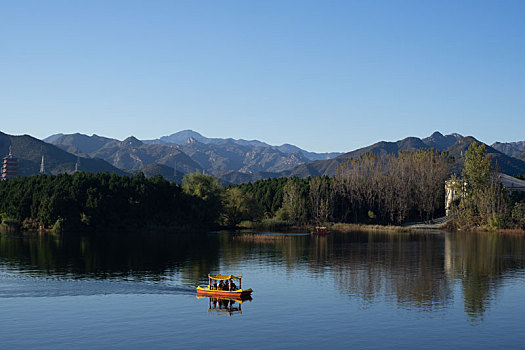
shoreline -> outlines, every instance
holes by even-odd
[[[391,225],[354,224],[352,223],[335,223],[337,224],[329,225],[329,230],[341,233],[346,233],[356,231],[360,232],[373,231],[377,232],[398,233],[412,233],[424,231],[426,230],[416,229],[410,227]],[[430,231],[429,229],[425,231]]]
[[[398,233],[426,233],[439,231],[447,233],[464,232],[495,233],[502,234],[525,235],[525,230],[517,229],[500,229],[494,230],[487,228],[477,228],[473,230],[467,230],[455,229],[450,225],[445,225],[437,227],[422,227],[418,225],[403,226],[395,225],[362,224],[348,223],[335,223],[333,224],[325,224],[329,231],[341,233],[346,233],[354,231],[363,232],[371,231],[375,232]],[[237,230],[253,230],[276,231],[285,233],[288,232],[312,232],[316,226],[310,225],[266,225],[259,223],[250,222],[249,224],[246,223],[235,228]]]
[[[58,230],[51,228],[31,228],[31,229],[20,227],[7,227],[0,224],[0,233],[15,233],[26,234],[49,235],[76,234],[80,234],[84,235],[109,233],[114,234],[141,233],[158,233],[158,232],[174,234],[191,233],[203,233],[212,231],[220,228],[216,226],[209,227],[184,225],[176,227],[174,226],[156,226],[156,225],[140,227],[124,227],[120,226],[112,227],[105,227],[98,229],[91,228],[87,229],[83,228],[67,229]]]
[[[478,227],[478,228],[470,230],[466,230],[458,229],[448,232],[462,232],[469,233],[467,232],[478,233],[492,233],[508,235],[525,235],[525,230],[521,229],[492,229],[488,228]]]
[[[0,225],[0,233],[23,233],[43,235],[72,234],[98,234],[106,232],[113,233],[151,233],[160,232],[176,234],[185,233],[200,233],[218,230],[243,230],[272,231],[285,233],[312,232],[316,229],[314,225],[292,225],[288,224],[276,225],[265,225],[264,223],[250,222],[245,223],[235,227],[227,226],[229,227],[215,226],[211,227],[193,226],[186,225],[182,227],[166,226],[128,227],[108,227],[97,230],[92,229],[54,230],[52,228],[26,229],[9,225]],[[383,225],[373,224],[337,223],[329,224],[324,224],[329,231],[338,233],[361,232],[407,233],[428,233],[438,231],[448,233],[462,232],[483,233],[492,233],[508,235],[525,235],[525,230],[521,229],[492,229],[484,227],[478,227],[474,229],[455,229],[448,225],[441,227],[430,227],[426,228],[415,226]]]
[[[329,231],[343,233],[355,231],[363,232],[370,231],[398,233],[411,233],[437,230],[435,229],[429,229],[413,228],[408,226],[365,224],[343,223],[335,223],[331,224],[324,224],[328,229]],[[242,230],[273,230],[281,232],[303,232],[305,231],[310,233],[315,230],[315,225],[264,225],[264,223],[255,223],[251,222],[240,225],[235,229]],[[442,231],[446,230],[440,229]]]

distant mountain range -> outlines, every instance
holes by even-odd
[[[18,158],[19,168],[19,174],[23,176],[38,174],[40,170],[41,162],[43,155],[46,170],[48,174],[68,173],[72,173],[75,169],[77,162],[79,170],[93,172],[112,172],[121,175],[128,174],[124,171],[114,166],[101,159],[89,158],[75,155],[65,151],[51,144],[42,141],[28,135],[16,136],[8,135],[0,132],[0,155],[7,155],[11,145],[14,155]]]
[[[509,156],[517,158],[525,161],[525,141],[521,141],[517,142],[505,143],[495,142],[495,143],[491,145],[491,147]]]
[[[144,140],[143,142],[147,144],[163,144],[170,143],[180,145],[185,144],[190,139],[194,139],[194,140],[204,144],[214,144],[233,143],[242,146],[247,146],[274,149],[286,154],[298,152],[302,154],[307,160],[314,160],[331,159],[343,153],[338,152],[322,153],[309,152],[291,144],[285,144],[278,146],[274,146],[258,140],[249,140],[226,138],[227,139],[219,138],[208,138],[192,130],[184,130],[179,132],[153,140]]]
[[[236,182],[247,179],[272,176],[301,164],[317,159],[329,159],[341,153],[319,153],[309,152],[292,145],[272,146],[260,141],[254,140],[217,139],[207,138],[196,132],[190,130],[186,130],[154,140],[141,141],[132,136],[122,141],[95,135],[90,136],[81,134],[59,134],[50,136],[44,140],[68,152],[86,157],[103,159],[117,168],[133,171],[153,170],[151,164],[163,165],[161,173],[159,167],[155,168],[162,174],[170,173],[175,174],[175,170],[184,173],[196,171],[203,171],[222,178],[226,174]]]
[[[97,158],[103,159],[115,167],[133,171],[137,171],[151,164],[155,163],[167,166],[172,168],[172,173],[176,170],[186,173],[198,170],[202,171],[203,169],[200,165],[183,152],[174,144],[146,144],[134,137],[129,137],[122,141],[117,140],[96,135],[89,136],[77,133],[73,134],[62,135],[56,138],[51,136],[52,141],[50,143],[68,152],[86,157]],[[43,141],[49,140],[51,138],[47,138]]]
[[[471,136],[465,137],[459,134],[443,135],[438,132],[434,132],[431,136],[422,139],[414,137],[410,137],[394,142],[388,142],[382,141],[369,146],[352,151],[341,155],[330,160],[316,161],[300,165],[284,173],[288,176],[296,176],[301,177],[327,175],[333,176],[337,167],[341,162],[349,160],[351,158],[356,158],[367,153],[373,153],[379,155],[396,154],[400,151],[409,150],[428,149],[432,148],[441,151],[445,151],[454,158],[456,164],[455,169],[458,173],[464,164],[464,154],[472,142],[476,141],[482,143]],[[501,172],[511,175],[521,174],[525,173],[525,161],[510,156],[490,146],[486,146],[487,152],[492,160],[493,164],[497,166]]]
[[[374,153],[379,155],[396,154],[400,151],[432,148],[446,152],[455,159],[456,171],[460,171],[463,165],[465,152],[472,141],[477,141],[474,137],[455,134],[446,135],[436,132],[425,138],[410,137],[394,142],[383,141],[346,153],[312,153],[289,144],[275,146],[256,140],[244,140],[207,138],[192,130],[186,130],[154,140],[139,140],[132,136],[122,141],[115,139],[94,135],[90,136],[81,134],[55,134],[41,141],[27,135],[21,136],[12,136],[0,133],[0,154],[7,154],[9,145],[13,145],[14,154],[20,159],[20,175],[31,175],[39,172],[41,158],[44,154],[46,167],[49,173],[72,172],[78,160],[81,170],[96,172],[107,171],[123,174],[132,174],[141,170],[147,177],[159,174],[169,180],[180,182],[184,174],[196,170],[212,174],[227,183],[239,183],[280,176],[294,176],[303,177],[325,175],[332,176],[341,162],[369,153]],[[501,172],[511,175],[525,174],[525,141],[508,143],[495,143],[487,148],[488,153]]]

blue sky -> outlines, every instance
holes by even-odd
[[[143,139],[155,138],[185,129],[193,129],[206,136],[257,139],[273,144],[291,143],[312,151],[348,151],[381,140],[395,140],[409,136],[425,137],[436,131],[472,135],[486,142],[525,140],[525,1],[394,1],[286,1],[50,1],[21,1],[0,1],[0,131],[12,134],[28,134],[42,138],[58,132],[95,134],[122,139],[130,135]]]

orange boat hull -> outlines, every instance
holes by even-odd
[[[237,299],[245,299],[249,298],[252,292],[252,290],[251,289],[243,290],[232,291],[216,290],[209,290],[208,288],[198,287],[197,288],[197,295],[202,296],[206,296],[219,297]]]

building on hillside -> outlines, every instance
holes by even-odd
[[[455,180],[446,180],[445,183],[445,203],[446,215],[450,216],[453,202],[465,195],[464,194],[468,183],[464,182],[461,189],[459,189],[459,186]],[[502,173],[498,173],[498,179],[505,188],[509,193],[518,192],[525,192],[525,181],[516,178]]]
[[[8,156],[4,157],[2,162],[1,175],[1,180],[8,180],[14,178],[18,175],[18,162],[17,158],[13,155],[12,151],[12,147],[10,145]]]
[[[454,202],[455,201],[460,198],[461,194],[462,196],[463,191],[466,187],[466,183],[463,183],[462,189],[460,190],[459,191],[459,186],[456,181],[457,180],[446,180],[445,183],[445,204],[446,216],[449,216],[452,212],[452,206]]]
[[[500,180],[503,185],[510,192],[508,193],[517,192],[525,192],[525,181],[505,174],[500,173]]]

